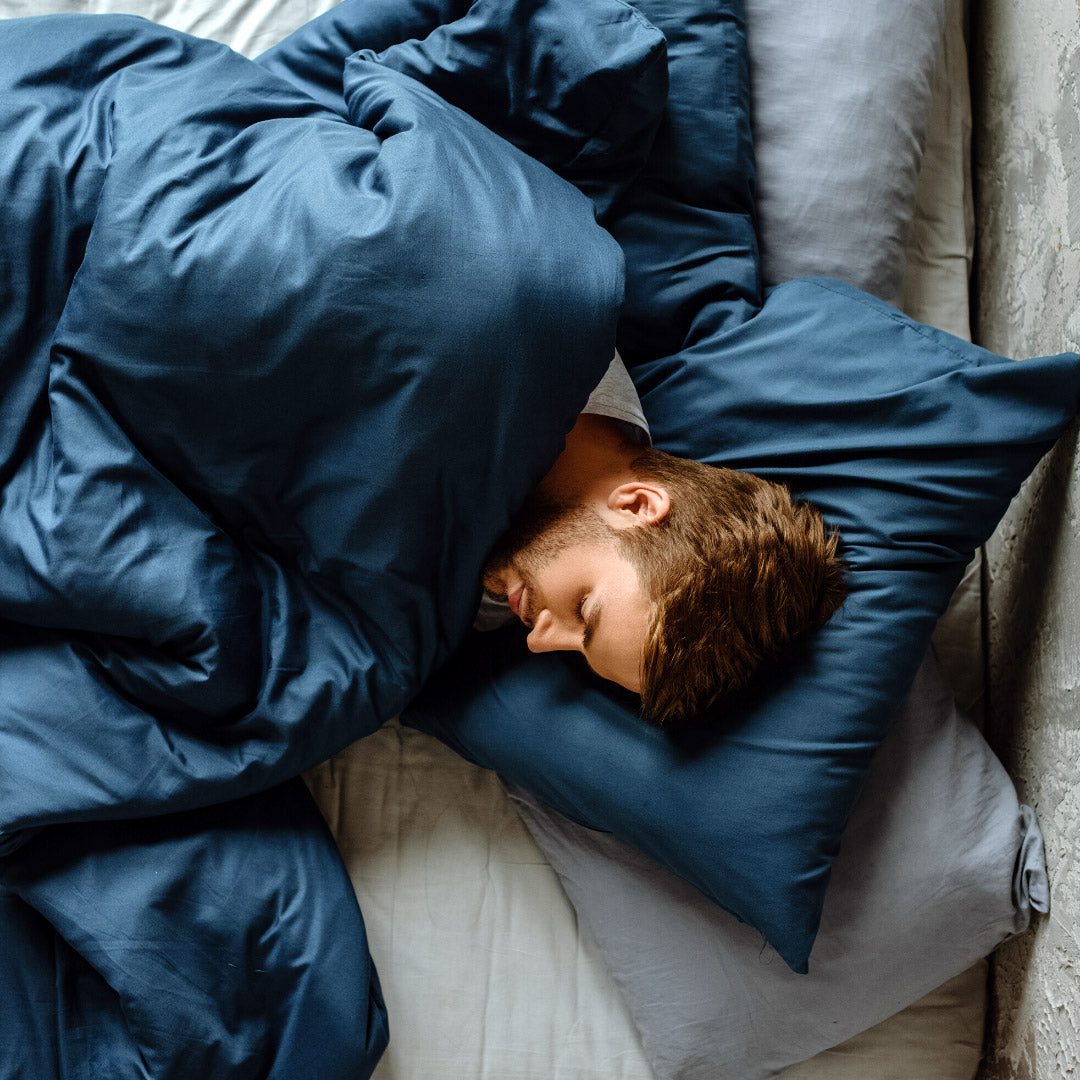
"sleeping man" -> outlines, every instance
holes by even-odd
[[[566,439],[565,449],[516,516],[488,559],[483,582],[487,593],[477,625],[487,630],[515,615],[529,628],[528,645],[533,652],[564,650],[581,652],[595,673],[641,695],[645,719],[665,728],[703,715],[717,700],[746,686],[753,676],[777,661],[792,642],[826,623],[846,594],[837,534],[829,532],[815,506],[793,502],[786,488],[745,472],[709,466],[651,449],[648,428],[635,389],[617,355]]]

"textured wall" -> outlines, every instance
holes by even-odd
[[[1053,1080],[1080,1075],[1080,461],[1075,430],[1066,436],[1030,480],[986,550],[987,720],[990,735],[1017,782],[1023,799],[1037,808],[1047,843],[1053,911],[1028,934],[1004,947],[996,956],[987,1080]],[[974,0],[975,164],[977,234],[975,339],[996,351],[1017,357],[1080,349],[1080,13],[1075,0]]]

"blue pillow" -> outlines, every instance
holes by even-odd
[[[676,743],[638,719],[636,699],[592,678],[576,656],[527,654],[519,633],[473,641],[441,674],[405,717],[583,824],[610,831],[648,853],[761,932],[795,971],[806,971],[833,857],[873,753],[913,677],[932,629],[974,548],[988,536],[1018,485],[1077,409],[1080,358],[1071,355],[1017,364],[912,321],[856,289],[825,279],[801,279],[762,293],[759,271],[745,20],[739,0],[636,0],[668,40],[669,96],[650,159],[607,221],[627,256],[627,291],[617,339],[638,388],[658,448],[714,464],[745,468],[789,484],[796,496],[814,500],[841,531],[851,571],[851,596],[825,629],[796,653],[782,673],[732,704],[723,736]]]
[[[919,324],[856,289],[828,279],[800,279],[772,289],[759,314],[671,357],[640,363],[634,373],[657,447],[714,464],[747,469],[788,484],[796,496],[814,500],[843,535],[842,553],[850,566],[848,600],[823,630],[798,649],[782,671],[730,706],[720,736],[675,740],[639,720],[635,700],[588,675],[577,654],[528,654],[519,631],[477,637],[412,707],[406,718],[585,825],[612,832],[647,853],[760,931],[793,970],[806,972],[833,857],[872,756],[917,669],[932,630],[975,547],[989,535],[1019,484],[1078,408],[1080,356],[1072,354],[1016,363]]]

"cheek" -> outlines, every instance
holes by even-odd
[[[641,683],[640,678],[645,629],[637,626],[636,621],[622,626],[608,640],[592,642],[589,658],[590,664],[597,674],[639,694]]]
[[[640,676],[632,670],[632,665],[626,664],[620,666],[594,667],[595,673],[606,680],[614,683],[636,694],[640,694]]]

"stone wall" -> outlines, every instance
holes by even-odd
[[[988,663],[985,706],[989,736],[1017,782],[1023,800],[1036,807],[1046,839],[1052,891],[1052,913],[996,954],[992,979],[992,1012],[983,1080],[1054,1080],[1080,1075],[1080,462],[1075,429],[1064,437],[1028,482],[986,550],[984,566],[984,639]],[[972,34],[977,242],[975,269],[974,340],[998,352],[1018,358],[1080,348],[1080,11],[1075,0],[973,0]]]

